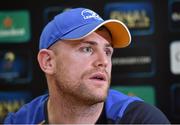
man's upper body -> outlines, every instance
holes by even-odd
[[[114,90],[109,90],[108,96],[105,102],[105,105],[99,117],[95,123],[98,124],[133,124],[131,123],[138,124],[145,124],[149,123],[154,124],[169,124],[169,122],[167,119],[160,110],[155,107],[145,103],[140,98],[136,97],[131,97]],[[47,105],[48,95],[44,95],[39,97],[38,97],[22,107],[18,112],[9,114],[4,123],[7,124],[48,124],[48,116]]]
[[[128,46],[130,44],[131,38],[129,31],[123,23],[117,20],[109,20],[105,21],[97,14],[91,10],[83,8],[77,8],[69,10],[57,15],[53,20],[48,23],[41,34],[39,47],[38,60],[40,67],[46,76],[49,92],[49,96],[44,96],[37,99],[23,108],[19,110],[16,114],[12,115],[6,119],[5,123],[10,123],[14,121],[21,122],[17,120],[25,119],[26,123],[34,121],[34,122],[38,123],[45,119],[45,115],[48,116],[48,123],[53,124],[63,123],[64,124],[68,123],[72,124],[74,123],[78,124],[82,123],[87,124],[94,124],[105,114],[107,120],[113,121],[113,123],[122,123],[128,121],[131,123],[136,123],[139,119],[140,123],[168,123],[168,121],[161,112],[141,102],[134,100],[134,98],[126,96],[116,92],[109,92],[112,64],[111,60],[113,52],[113,48],[120,48]],[[44,113],[44,107],[46,108],[47,113]],[[153,113],[158,114],[158,116],[152,115]],[[29,118],[33,115],[33,119]],[[36,119],[40,119],[40,121],[36,121]],[[133,120],[128,120],[129,118]]]

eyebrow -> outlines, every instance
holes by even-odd
[[[98,43],[94,41],[82,41],[82,43],[93,45],[98,45]],[[111,44],[110,43],[106,43],[105,46],[105,47],[109,47],[113,48]]]

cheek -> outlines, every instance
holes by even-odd
[[[107,67],[107,71],[109,74],[110,75],[111,75],[112,65],[112,63],[110,62]]]
[[[68,56],[70,57],[64,57],[61,63],[59,64],[62,65],[64,70],[63,72],[67,74],[68,77],[69,75],[69,78],[73,79],[80,78],[83,73],[88,67],[87,60],[81,59],[83,58],[79,58],[76,56],[77,57],[73,56]]]

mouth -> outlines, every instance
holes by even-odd
[[[103,81],[107,81],[107,78],[105,74],[103,73],[97,73],[93,74],[90,78],[92,80]]]

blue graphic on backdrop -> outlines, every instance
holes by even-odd
[[[32,75],[32,68],[31,64],[32,62],[30,58],[29,54],[26,49],[26,53],[22,51],[23,52],[20,52],[13,50],[10,49],[6,50],[5,49],[0,51],[0,77],[1,83],[5,82],[6,83],[26,83],[30,82]]]
[[[31,97],[31,94],[27,92],[0,92],[0,123],[3,123],[3,121],[6,115],[10,112],[15,112],[23,105],[29,101],[30,101]]]
[[[153,12],[151,3],[147,3],[143,2],[139,3],[138,2],[136,3],[111,3],[106,5],[105,8],[104,12],[105,14],[105,18],[107,19],[111,18],[112,19],[117,19],[125,23],[130,30],[130,31],[132,34],[133,35],[145,35],[152,34],[154,31],[154,27]]]

